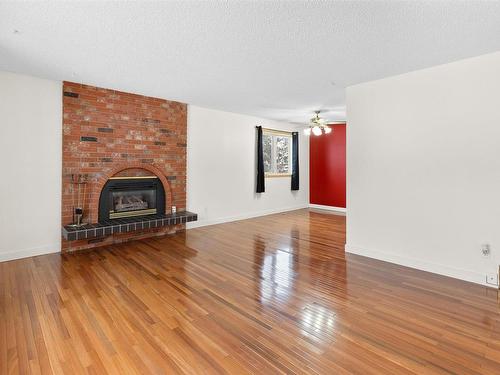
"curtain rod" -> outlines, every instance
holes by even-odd
[[[274,132],[288,133],[290,134],[294,133],[292,131],[288,131],[275,129],[262,127],[263,130],[266,130]],[[328,123],[325,125],[345,125],[346,123],[346,121],[336,121],[334,122]],[[300,130],[298,130],[294,132],[300,132]],[[257,128],[260,126],[254,126]]]
[[[275,129],[262,127],[263,130],[272,131],[270,132],[285,133],[290,134],[294,133],[292,131],[288,131]],[[260,126],[255,126],[255,128],[257,128]],[[297,130],[296,132],[298,132]]]

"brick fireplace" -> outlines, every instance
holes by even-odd
[[[165,195],[163,211],[169,212],[172,205],[176,206],[178,211],[186,210],[186,152],[187,106],[182,103],[68,82],[63,83],[63,154],[62,225],[73,222],[73,209],[76,197],[80,196],[83,207],[83,222],[96,223],[99,217],[99,200],[102,190],[110,179],[121,177],[147,177],[156,178],[161,183]],[[183,229],[184,224],[172,225],[116,234],[88,240],[62,241],[62,252],[85,249],[125,241],[161,235]],[[86,183],[79,186],[74,184],[75,176],[81,176]]]

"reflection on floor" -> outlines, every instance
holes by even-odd
[[[344,256],[345,217],[319,211],[301,210],[191,230],[173,236],[113,246],[91,252],[67,256],[49,255],[0,264],[0,373],[141,373],[221,373],[238,374],[243,373],[398,374],[457,373],[461,374],[500,373],[500,312],[496,291],[479,286],[353,255]]]

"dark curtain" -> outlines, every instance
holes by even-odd
[[[265,192],[265,174],[264,170],[263,151],[263,137],[262,126],[257,126],[257,175],[256,192],[261,193]]]
[[[291,190],[299,190],[299,161],[298,138],[298,132],[293,132],[292,135],[292,167],[291,186]]]

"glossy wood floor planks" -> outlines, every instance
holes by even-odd
[[[355,255],[344,255],[345,218],[321,211],[300,210],[286,213],[195,229],[168,237],[128,243],[83,253],[62,256],[55,254],[0,263],[0,374],[178,374],[280,374],[500,374],[500,307],[495,290]]]

